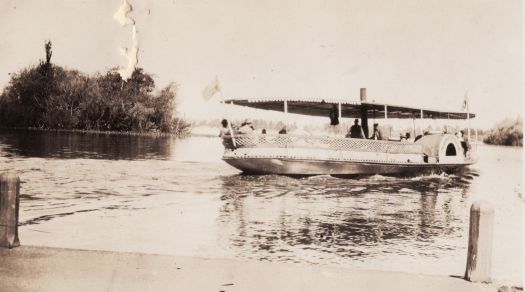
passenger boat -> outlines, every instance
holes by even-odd
[[[453,134],[441,132],[426,134],[416,141],[401,140],[397,141],[347,138],[330,136],[306,136],[255,134],[243,135],[232,132],[222,137],[225,148],[222,160],[247,174],[319,175],[359,175],[364,174],[409,175],[433,172],[454,172],[476,162],[477,158],[472,148],[465,152],[459,137]],[[360,118],[365,135],[368,136],[368,122],[370,118],[377,119],[437,119],[462,120],[476,117],[471,113],[432,110],[413,107],[391,105],[382,103],[368,102],[366,96],[366,89],[362,88],[359,101],[292,98],[228,99],[225,103],[254,108],[313,116],[328,117],[330,110],[336,105],[339,118]]]

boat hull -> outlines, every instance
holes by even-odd
[[[386,163],[342,161],[321,160],[309,159],[277,158],[225,158],[223,160],[234,167],[248,174],[272,174],[295,175],[320,175],[324,174],[331,175],[371,175],[375,174],[404,175],[410,175],[436,172],[437,173],[445,172],[449,173],[457,171],[472,163],[441,164],[437,163],[409,163],[405,164],[395,163]]]
[[[333,175],[368,175],[375,174],[406,175],[418,174],[430,172],[454,172],[468,165],[475,163],[477,158],[470,153],[466,156],[459,141],[454,135],[441,134],[424,136],[414,143],[395,141],[389,141],[324,137],[264,136],[242,136],[235,139],[235,146],[232,139],[226,139],[225,150],[223,160],[234,167],[246,173],[255,174],[316,175],[324,174]]]

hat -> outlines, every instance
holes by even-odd
[[[374,123],[373,126],[376,127],[378,126],[378,123]]]

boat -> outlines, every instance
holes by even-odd
[[[284,134],[239,134],[234,132],[230,126],[230,133],[223,136],[224,153],[222,158],[225,162],[247,174],[307,175],[324,175],[345,176],[382,174],[380,175],[414,175],[431,172],[438,173],[444,172],[448,173],[455,172],[475,163],[478,159],[474,149],[467,149],[464,142],[454,134],[442,132],[430,132],[416,140],[378,140],[337,137],[329,135],[319,136],[299,136]],[[421,120],[428,119],[464,120],[476,117],[474,113],[444,111],[386,104],[367,100],[366,89],[362,87],[359,100],[306,98],[274,97],[270,98],[226,99],[223,103],[266,110],[305,115],[327,117],[332,109],[337,109],[338,117],[361,119],[361,125],[368,139],[368,121],[388,118]]]

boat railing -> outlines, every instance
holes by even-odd
[[[406,141],[370,140],[364,139],[344,138],[324,136],[304,136],[284,135],[250,134],[248,135],[235,135],[234,137],[228,136],[224,136],[224,144],[227,149],[244,148],[310,148],[349,151],[393,153],[418,154],[422,154],[422,145]]]

